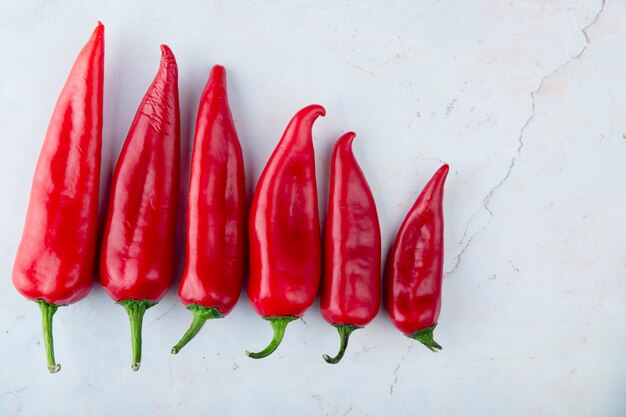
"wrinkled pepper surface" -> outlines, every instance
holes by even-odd
[[[161,45],[162,56],[159,69],[137,110],[116,165],[112,182],[110,200],[100,258],[100,282],[112,299],[126,308],[130,320],[133,356],[132,369],[138,371],[141,361],[141,333],[143,314],[164,296],[173,279],[174,244],[179,187],[180,155],[180,118],[178,88],[178,72],[175,58],[169,47]]]

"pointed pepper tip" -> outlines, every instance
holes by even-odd
[[[173,53],[171,49],[168,45],[165,44],[161,44],[160,47],[161,52],[164,57],[172,56],[173,58]]]
[[[433,177],[437,177],[441,178],[442,182],[445,181],[446,178],[449,172],[449,165],[446,163],[444,163],[436,172]]]
[[[93,31],[89,42],[87,44],[92,43],[97,41],[100,42],[104,39],[104,35],[105,27],[102,23],[102,22],[98,20],[96,26]]]
[[[160,45],[161,54],[161,58],[160,65],[161,69],[165,69],[168,72],[176,71],[175,72],[177,75],[177,63],[174,55],[170,47],[164,43]]]
[[[338,139],[338,142],[342,142],[345,146],[350,147],[356,137],[356,133],[354,132],[350,131],[345,133]]]
[[[311,104],[301,109],[299,113],[301,113],[315,117],[319,116],[323,117],[326,115],[326,111],[324,107],[320,105],[316,104]]]
[[[224,87],[226,86],[226,71],[224,66],[217,64],[212,67],[207,85],[218,85]]]

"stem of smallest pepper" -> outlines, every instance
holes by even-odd
[[[56,363],[55,359],[52,328],[53,317],[60,305],[49,303],[43,300],[35,300],[39,306],[42,313],[42,329],[47,360],[48,369],[50,373],[55,373],[61,371],[61,365]]]
[[[347,347],[350,334],[355,330],[359,329],[359,327],[354,325],[345,325],[337,324],[333,327],[336,327],[340,337],[340,348],[338,353],[335,357],[331,357],[326,354],[322,355],[325,361],[330,364],[337,364],[343,357],[345,353]]]
[[[280,316],[278,317],[265,317],[263,318],[269,321],[273,329],[274,334],[272,340],[268,346],[263,350],[259,352],[255,353],[246,351],[246,355],[254,359],[259,359],[264,358],[268,356],[275,351],[281,342],[284,335],[285,329],[288,323],[299,318],[300,317],[294,316]]]
[[[437,322],[432,326],[415,332],[406,336],[416,340],[417,340],[426,346],[430,351],[436,352],[443,348],[434,340],[433,335],[434,330],[437,325]]]
[[[171,354],[176,354],[190,341],[196,336],[208,319],[221,318],[224,316],[215,308],[204,307],[194,303],[190,305],[186,308],[193,313],[193,320],[190,327],[180,340],[171,350]]]
[[[117,302],[125,307],[129,317],[130,323],[132,347],[133,361],[131,367],[133,371],[138,371],[140,367],[142,348],[142,322],[145,311],[158,303],[147,300],[138,300],[128,299]]]

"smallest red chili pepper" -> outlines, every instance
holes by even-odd
[[[443,200],[443,188],[449,169],[445,163],[434,175],[420,194],[401,225],[388,258],[385,279],[385,303],[393,324],[408,337],[418,340],[430,350],[435,351],[443,348],[433,339],[433,332],[437,324],[441,307],[441,292],[443,273],[443,236],[444,228],[442,204]]]
[[[352,143],[355,137],[354,132],[348,132],[339,139],[334,147],[331,164],[329,204],[325,238],[325,269],[322,283],[321,312],[325,320],[337,328],[340,338],[340,351],[333,359],[327,355],[322,355],[326,362],[333,364],[338,363],[344,355],[350,334],[355,330],[368,324],[378,313],[380,302],[380,292],[381,240],[379,223],[374,199],[366,180],[352,152]]]

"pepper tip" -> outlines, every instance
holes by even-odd
[[[159,74],[166,74],[166,77],[173,77],[172,79],[178,78],[178,69],[176,59],[170,47],[165,44],[161,44],[160,47],[161,52],[161,56],[159,70]],[[159,76],[157,73],[157,77]]]
[[[140,364],[139,362],[135,362],[131,365],[131,369],[136,372],[137,371],[140,369]]]
[[[306,117],[307,116],[311,117],[312,115],[313,119],[314,119],[319,116],[323,117],[326,115],[326,111],[324,107],[318,104],[311,104],[307,106],[306,106],[300,110],[297,114],[301,114],[301,115]]]
[[[449,171],[449,166],[447,163],[443,163],[439,169],[437,171],[435,175],[443,176],[446,177]]]
[[[355,132],[350,131],[345,133],[338,139],[338,144],[342,144],[347,147],[350,148],[356,136]]]
[[[312,105],[317,108],[319,116],[324,117],[325,117],[326,113],[326,111],[324,107],[320,105]]]
[[[214,71],[218,73],[226,72],[225,71],[225,67],[223,65],[219,64],[215,64],[212,68],[212,72]]]
[[[163,55],[173,55],[173,54],[170,47],[169,46],[165,44],[161,44],[160,47],[160,49]]]
[[[175,57],[171,49],[168,45],[164,44],[160,44],[161,56],[161,61],[167,65],[171,64],[176,65],[176,62]]]
[[[224,66],[216,64],[211,69],[207,86],[217,86],[221,87],[225,89],[226,87],[226,71]]]
[[[435,172],[434,177],[442,178],[441,179],[441,183],[443,186],[443,183],[447,177],[447,176],[449,172],[449,164],[445,163]]]
[[[100,41],[103,39],[104,35],[104,31],[105,27],[99,19],[95,28],[96,29],[94,29],[91,37],[92,41],[95,40]]]

